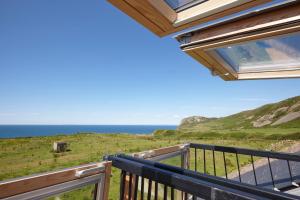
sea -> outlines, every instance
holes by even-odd
[[[0,125],[0,138],[8,138],[27,137],[46,136],[59,135],[63,134],[66,135],[80,133],[89,133],[110,134],[126,133],[129,134],[150,134],[159,129],[164,129],[173,130],[177,129],[175,125]]]

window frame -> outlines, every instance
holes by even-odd
[[[173,8],[176,12],[179,12],[185,10],[189,8],[197,5],[204,2],[204,1],[208,1],[206,0],[197,0],[190,2],[178,7],[179,8],[175,8],[175,9]],[[164,0],[166,1],[168,0]]]
[[[217,75],[226,80],[262,79],[277,78],[293,78],[300,77],[300,69],[287,69],[253,72],[237,72],[222,58],[217,53],[214,49],[254,41],[272,38],[296,33],[300,31],[300,2],[293,2],[291,3],[282,5],[277,7],[273,7],[256,13],[251,13],[240,18],[225,22],[177,36],[176,39],[181,42],[184,37],[187,37],[184,44],[181,45],[181,49],[186,53],[211,70],[213,75]]]
[[[162,37],[200,24],[204,23],[224,17],[257,6],[267,3],[273,0],[222,0],[220,4],[220,0],[209,0],[185,9],[181,10],[177,12],[170,7],[164,0],[106,0],[122,11],[131,17],[158,36]]]

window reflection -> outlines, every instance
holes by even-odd
[[[220,48],[216,50],[219,55],[230,65],[238,72],[263,71],[270,70],[293,69],[300,67],[300,35],[298,32],[297,34],[285,36],[264,40],[257,41],[248,43]]]

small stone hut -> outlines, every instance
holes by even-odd
[[[53,145],[53,151],[58,153],[67,151],[68,146],[66,142],[54,142]]]

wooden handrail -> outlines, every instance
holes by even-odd
[[[137,157],[145,159],[151,159],[151,158],[167,154],[172,153],[179,151],[184,151],[182,150],[188,149],[189,145],[190,144],[182,144],[178,145],[167,147],[155,149],[141,152],[135,153],[132,154],[133,157]]]
[[[64,183],[99,174],[105,174],[105,179],[103,189],[104,187],[105,194],[102,196],[107,198],[108,194],[109,182],[111,170],[111,162],[103,162],[99,163],[95,163],[84,165],[74,167],[56,171],[44,173],[13,179],[0,182],[0,199],[10,197],[21,194],[34,191],[45,188]],[[83,171],[87,169],[89,173],[82,174],[80,177],[76,176],[77,171]],[[90,171],[88,169],[96,169]]]

